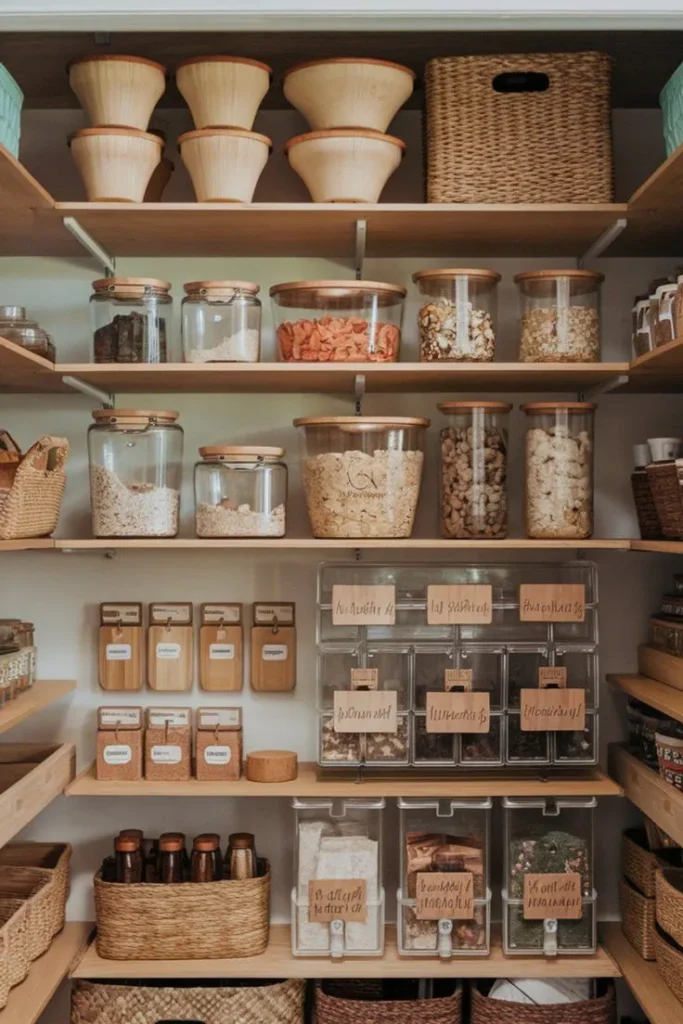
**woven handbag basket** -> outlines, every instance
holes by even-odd
[[[683,952],[657,927],[654,938],[656,963],[659,974],[677,999],[683,1002]]]
[[[428,203],[536,203],[549,202],[606,203],[613,199],[613,177],[611,119],[611,57],[593,51],[567,54],[516,54],[435,58],[426,63],[424,144]],[[522,87],[539,83],[546,86],[544,91],[518,91]]]
[[[99,873],[94,878],[98,954],[105,959],[124,960],[157,960],[239,958],[255,956],[263,952],[268,944],[271,875],[268,865],[264,876],[243,881],[228,880],[197,885],[181,884],[120,884],[103,882]]]
[[[663,868],[657,873],[656,888],[656,920],[659,927],[679,945],[683,947],[683,868]]]
[[[164,1020],[200,1021],[204,1024],[303,1024],[305,984],[303,980],[290,980],[282,982],[245,984],[239,987],[233,985],[178,988],[140,984],[99,984],[81,981],[75,983],[72,990],[71,1024],[156,1024]]]
[[[473,984],[471,992],[471,1024],[616,1024],[616,1004],[614,987],[610,983],[604,996],[593,999],[572,1003],[541,1005],[535,1005],[507,1002],[486,997]]]
[[[44,436],[28,451],[16,469],[11,487],[0,489],[0,539],[21,539],[47,536],[53,532],[57,524],[66,480],[65,466],[69,449],[68,441],[64,438]]]
[[[626,879],[622,879],[620,883],[620,903],[622,927],[622,931],[631,944],[645,960],[655,960],[654,934],[655,928],[655,900],[645,896]]]
[[[440,998],[407,1000],[361,999],[352,997],[360,993],[354,991],[355,983],[349,983],[350,998],[326,994],[319,985],[316,991],[316,1024],[409,1024],[462,1024],[462,990],[459,985],[452,995]]]
[[[647,474],[661,529],[661,536],[668,539],[683,539],[683,458],[671,462],[648,465]]]
[[[9,867],[38,868],[50,872],[52,877],[49,891],[50,905],[50,927],[53,937],[64,927],[66,904],[70,890],[70,863],[73,848],[69,844],[31,842],[9,843],[0,850],[0,885],[4,876],[4,868]]]
[[[623,874],[629,882],[648,898],[654,898],[656,887],[656,874],[658,863],[656,855],[648,849],[647,837],[644,829],[634,828],[625,831],[622,835],[622,870]]]

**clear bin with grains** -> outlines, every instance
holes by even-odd
[[[544,270],[518,274],[514,279],[519,288],[521,301],[521,317],[520,362],[600,362],[600,286],[605,276],[592,270]]]
[[[194,474],[196,531],[198,537],[283,537],[285,532],[287,489],[287,467],[283,460],[286,452],[282,448],[259,446],[211,446],[198,449],[202,460],[195,464]]]
[[[419,348],[421,361],[493,361],[495,346],[495,323],[497,311],[497,287],[501,275],[489,270],[458,269],[422,270],[413,275],[413,280],[419,287],[422,303],[418,315]]]

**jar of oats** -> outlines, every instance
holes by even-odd
[[[497,287],[501,275],[489,270],[457,269],[423,270],[413,275],[413,281],[418,285],[422,299],[418,317],[420,359],[424,361],[446,360],[451,361],[492,361],[494,357],[495,339],[495,323],[497,312]]]
[[[194,472],[196,533],[198,537],[282,537],[285,533],[285,524],[287,489],[287,467],[284,461],[285,451],[278,447],[252,446],[209,446],[198,449],[202,460],[196,464]]]
[[[525,451],[526,473],[525,502],[525,524],[528,537],[536,539],[587,539],[593,534],[593,424],[595,404],[583,402],[538,402],[521,406],[527,416]]]
[[[439,404],[438,408],[447,418],[447,426],[440,430],[439,492],[440,526],[442,537],[502,539],[507,536],[507,486],[508,416],[511,404],[493,401],[454,401]]]
[[[425,436],[430,420],[410,417],[391,417],[345,416],[341,417],[311,417],[295,420],[294,425],[301,428],[302,446],[301,472],[312,533],[316,538],[406,538],[411,536],[419,497],[424,458]]]
[[[520,362],[596,362],[600,360],[600,287],[605,276],[592,270],[545,270],[518,274],[514,279],[519,288],[521,300],[521,319]]]

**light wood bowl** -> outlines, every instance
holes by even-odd
[[[301,135],[287,141],[285,149],[290,164],[303,180],[314,202],[321,203],[345,202],[376,203],[389,177],[399,167],[406,145],[399,139],[368,130],[335,129]]]
[[[251,130],[260,105],[269,89],[271,70],[269,66],[254,60],[224,56],[212,56],[190,59],[181,63],[176,72],[176,80],[178,88],[190,109],[196,128],[221,127],[238,127]]]
[[[148,126],[153,110],[165,90],[166,79],[164,65],[139,57],[117,55],[96,55],[75,60],[69,66],[69,83],[89,118],[91,125],[98,127],[127,127],[145,131]]]
[[[158,136],[131,129],[107,128],[87,128],[75,132],[68,138],[71,151],[84,183],[87,199],[92,202],[128,201],[138,203],[142,202],[149,182],[161,158],[163,143]]]
[[[347,58],[334,58],[329,60],[312,61],[297,65],[285,72],[283,87],[286,98],[306,118],[312,130],[346,127],[368,128],[381,132],[385,132],[396,113],[413,92],[415,75],[410,69],[401,65],[382,60]]]
[[[198,202],[251,202],[259,178],[266,164],[272,144],[268,137],[243,129],[231,128],[198,129],[184,134],[178,139],[182,159],[190,175]]]

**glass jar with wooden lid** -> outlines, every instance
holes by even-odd
[[[148,363],[155,364],[172,361],[170,337],[172,301],[169,282],[151,278],[120,277],[100,279],[92,283],[93,293],[90,298],[94,324],[94,351],[93,358],[95,363]]]
[[[182,322],[181,329],[185,362],[193,363],[238,362],[258,362],[260,357],[261,315],[261,303],[257,296],[260,290],[259,284],[242,281],[200,281],[184,284],[186,294],[182,302]]]
[[[198,449],[202,461],[196,463],[194,472],[196,531],[198,537],[282,537],[285,533],[288,469],[284,461],[285,450],[279,447],[243,446],[209,446]]]
[[[527,272],[516,275],[514,279],[519,289],[521,302],[520,325],[520,362],[596,362],[600,360],[600,287],[605,275],[593,271],[564,269]]]
[[[495,339],[495,323],[497,312],[497,290],[500,274],[489,270],[460,268],[422,271],[413,274],[413,281],[418,285],[422,303],[418,315],[420,359],[424,361],[444,360],[449,361],[490,361],[494,359]]]
[[[34,321],[27,318],[25,308],[20,306],[6,305],[0,307],[0,337],[19,345],[31,352],[51,361],[55,361],[56,355],[55,347],[50,335]]]

